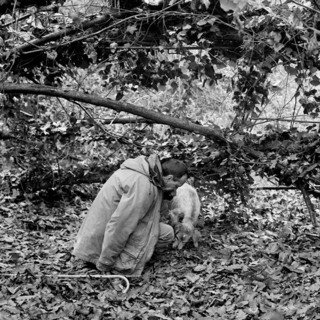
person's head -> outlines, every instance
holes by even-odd
[[[171,158],[167,159],[161,161],[161,164],[163,173],[164,189],[163,187],[164,195],[164,200],[171,200],[176,194],[176,189],[181,186],[185,183],[188,177],[188,169],[186,165],[182,161],[175,159]]]

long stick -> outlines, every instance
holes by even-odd
[[[125,281],[126,283],[126,288],[121,292],[125,293],[129,290],[130,286],[129,279],[128,281],[127,277],[120,275],[87,275],[83,274],[77,275],[63,274],[65,275],[59,274],[57,275],[44,275],[42,276],[48,277],[67,278],[73,278],[77,279],[78,278],[91,278],[104,279],[119,278]],[[3,276],[17,276],[17,274],[3,274],[1,273],[0,275]]]

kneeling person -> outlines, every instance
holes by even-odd
[[[147,261],[149,261],[154,251],[156,245],[162,246],[174,241],[174,232],[170,226],[160,223],[160,208],[163,199],[171,200],[176,195],[176,189],[184,184],[187,179],[187,167],[183,162],[172,158],[161,161],[157,155],[151,155],[150,157],[140,156],[134,159],[128,159],[121,166],[107,181],[97,195],[78,233],[73,252],[75,257],[87,262],[92,263],[101,271],[115,271],[123,274],[140,275]]]

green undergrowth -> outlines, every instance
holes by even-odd
[[[59,278],[60,275],[85,273],[75,267],[70,253],[76,233],[90,205],[90,201],[83,201],[77,198],[75,202],[49,208],[44,204],[35,206],[26,201],[19,204],[7,201],[2,197],[0,201],[0,254],[1,266],[0,319],[124,319],[173,319],[177,320],[196,319],[272,319],[271,315],[283,316],[287,319],[318,319],[320,296],[319,250],[320,246],[319,229],[312,226],[301,195],[294,190],[286,191],[263,190],[253,191],[246,207],[240,204],[231,210],[222,196],[218,196],[208,184],[198,189],[203,204],[200,230],[203,237],[197,250],[189,243],[181,252],[169,249],[165,252],[156,252],[140,278],[129,278],[131,286],[127,293],[122,293],[125,284],[118,280]],[[319,203],[314,202],[319,215]]]

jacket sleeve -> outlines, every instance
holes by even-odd
[[[130,236],[137,226],[141,218],[143,218],[150,208],[155,199],[157,188],[152,185],[147,179],[146,177],[141,175],[136,178],[132,183],[128,183],[124,188],[124,192],[116,209],[106,227],[100,258],[97,264],[97,268],[102,271],[108,271],[112,266],[124,248]]]

